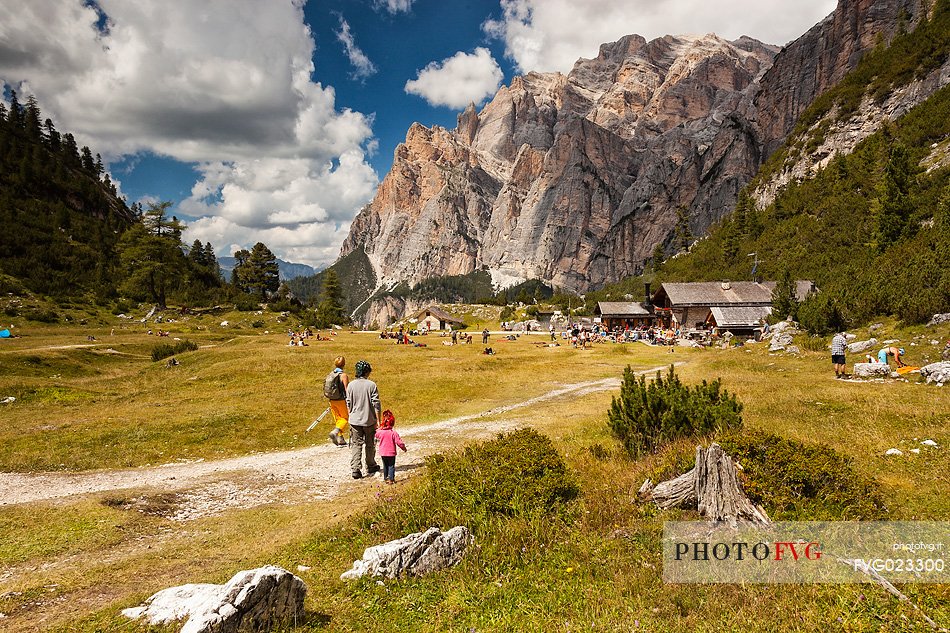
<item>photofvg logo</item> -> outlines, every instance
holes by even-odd
[[[737,529],[726,526],[718,527],[702,522],[666,522],[664,526],[663,553],[664,560],[663,579],[671,583],[839,583],[868,582],[872,573],[884,574],[891,582],[923,582],[946,583],[950,578],[944,559],[950,544],[950,522],[779,522],[766,527],[743,526]]]

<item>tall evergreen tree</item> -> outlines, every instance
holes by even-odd
[[[336,271],[331,268],[324,273],[323,286],[321,293],[321,299],[317,309],[318,317],[327,324],[342,324],[346,322],[342,289]]]
[[[783,320],[787,318],[796,319],[798,310],[798,302],[796,296],[796,285],[789,270],[784,269],[777,283],[772,295],[772,317],[776,320]]]
[[[897,241],[905,232],[912,209],[909,193],[912,177],[910,163],[906,148],[898,142],[891,147],[884,171],[884,175],[877,188],[877,198],[875,202],[876,220],[875,242],[879,251],[883,252],[889,246]]]
[[[693,236],[690,229],[689,222],[689,212],[686,206],[681,205],[676,209],[677,217],[675,232],[676,245],[679,251],[687,251],[693,240]]]
[[[234,277],[239,288],[251,294],[259,294],[261,300],[266,301],[268,293],[276,292],[279,287],[279,270],[276,257],[263,243],[259,242],[252,247],[251,252],[243,251],[235,252],[235,257],[238,261],[234,270]]]

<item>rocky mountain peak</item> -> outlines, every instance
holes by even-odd
[[[494,277],[512,280],[539,278],[553,285],[579,291],[637,273],[659,244],[671,240],[679,207],[688,209],[691,233],[698,236],[733,207],[738,191],[751,179],[771,149],[783,139],[804,107],[853,67],[876,38],[894,34],[901,15],[919,16],[922,0],[841,0],[835,12],[783,50],[745,36],[730,42],[714,34],[667,36],[648,41],[635,34],[601,46],[595,58],[578,60],[569,73],[526,73],[501,88],[479,112],[472,104],[459,115],[455,131],[412,125],[373,201],[356,217],[343,247],[343,255],[363,247],[380,281],[410,281],[488,269]]]

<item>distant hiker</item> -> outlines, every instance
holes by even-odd
[[[485,328],[482,333],[483,342],[482,340],[483,345],[487,345],[488,343],[490,334],[487,328]]]
[[[330,408],[335,420],[335,428],[329,433],[329,441],[338,446],[346,446],[347,442],[344,435],[347,428],[349,416],[346,401],[346,394],[349,378],[344,371],[345,363],[345,357],[339,356],[334,361],[335,368],[325,377],[324,395],[329,401]]]
[[[838,332],[833,338],[831,344],[831,361],[834,367],[835,373],[835,377],[840,379],[846,377],[846,363],[845,354],[847,346],[847,339],[844,332]]]
[[[384,483],[395,484],[395,473],[396,452],[397,445],[404,453],[408,450],[398,433],[394,430],[395,420],[394,415],[389,409],[382,413],[379,429],[375,433],[375,438],[379,446],[379,454],[383,463]]]
[[[451,340],[453,345],[457,344],[458,338],[458,331],[456,330],[451,330]]]
[[[553,321],[549,326],[549,328],[550,338],[553,343],[556,339],[555,332],[555,327],[553,323]]]
[[[369,378],[372,368],[366,360],[359,360],[355,367],[355,379],[349,382],[346,392],[346,402],[349,412],[351,457],[350,464],[353,479],[362,478],[362,463],[364,451],[368,474],[372,475],[380,470],[375,458],[375,446],[373,441],[380,416],[381,405],[377,385]]]
[[[881,363],[888,364],[888,356],[892,356],[896,363],[897,367],[904,367],[905,365],[902,358],[905,353],[904,348],[897,348],[892,346],[883,348],[878,352],[878,361]]]

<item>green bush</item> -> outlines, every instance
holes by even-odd
[[[253,296],[246,294],[241,294],[234,298],[235,309],[244,312],[248,312],[260,310],[260,301],[258,297]]]
[[[57,323],[59,320],[59,315],[51,309],[36,308],[24,312],[23,315],[27,320],[48,323]]]
[[[815,335],[822,336],[847,329],[846,320],[836,300],[825,293],[818,292],[810,295],[798,306],[797,316],[800,324],[807,331]]]
[[[521,429],[508,434],[502,434],[493,440],[472,445],[459,452],[427,457],[426,488],[423,498],[440,512],[469,521],[476,525],[492,516],[523,517],[531,518],[546,515],[577,496],[579,488],[550,439],[531,429]]]
[[[753,501],[763,505],[773,520],[876,520],[886,518],[887,510],[879,483],[857,472],[852,459],[822,444],[807,444],[759,431],[731,432],[719,440],[721,446],[742,468],[740,476],[745,491]]]
[[[680,438],[705,434],[742,427],[742,406],[733,395],[721,388],[719,380],[690,387],[682,384],[671,366],[665,379],[658,371],[655,380],[648,382],[644,376],[637,376],[628,365],[625,370],[619,398],[614,397],[608,415],[608,424],[614,435],[620,439],[630,456],[636,458],[648,453],[654,453],[664,443]]]
[[[152,349],[151,355],[152,361],[156,362],[177,354],[189,351],[193,351],[198,349],[197,343],[188,340],[184,340],[173,344],[161,344]]]
[[[265,322],[262,320],[256,320],[251,323],[252,328],[262,328],[265,326]]]

